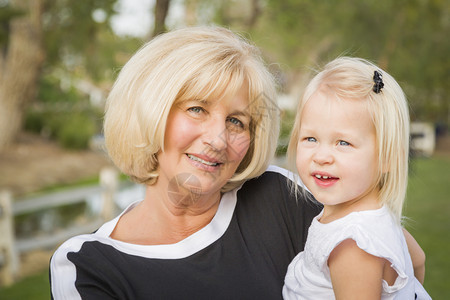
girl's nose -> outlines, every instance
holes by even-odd
[[[313,160],[316,163],[320,165],[333,163],[334,159],[331,148],[325,145],[322,145],[318,147],[316,152],[314,153]]]

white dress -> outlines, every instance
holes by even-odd
[[[387,259],[398,275],[393,285],[389,286],[387,282],[383,280],[382,285],[382,299],[431,299],[422,286],[414,276],[412,263],[401,227],[397,224],[387,208],[383,207],[379,209],[354,212],[342,218],[326,224],[322,224],[318,220],[322,217],[323,211],[313,219],[312,224],[309,229],[308,236],[304,251],[299,253],[289,265],[283,289],[283,298],[288,299],[335,299],[329,269],[327,264],[328,258],[333,249],[341,242],[347,239],[353,239],[361,249],[372,255]]]

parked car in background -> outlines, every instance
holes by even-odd
[[[431,157],[434,152],[436,143],[436,136],[434,127],[432,123],[420,122],[411,122],[411,138],[410,149],[413,156]]]

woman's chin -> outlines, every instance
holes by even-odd
[[[201,199],[208,199],[212,197],[214,198],[214,194],[220,195],[220,189],[226,182],[218,181],[218,178],[214,177],[207,173],[194,174],[192,173],[181,173],[176,176],[169,182],[168,189],[168,194],[170,199],[175,205],[185,207],[200,205]]]

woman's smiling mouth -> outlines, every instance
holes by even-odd
[[[199,162],[206,165],[211,166],[217,166],[221,164],[222,163],[217,162],[207,161],[203,159],[198,157],[191,154],[185,154],[189,157],[188,158],[194,161]]]

